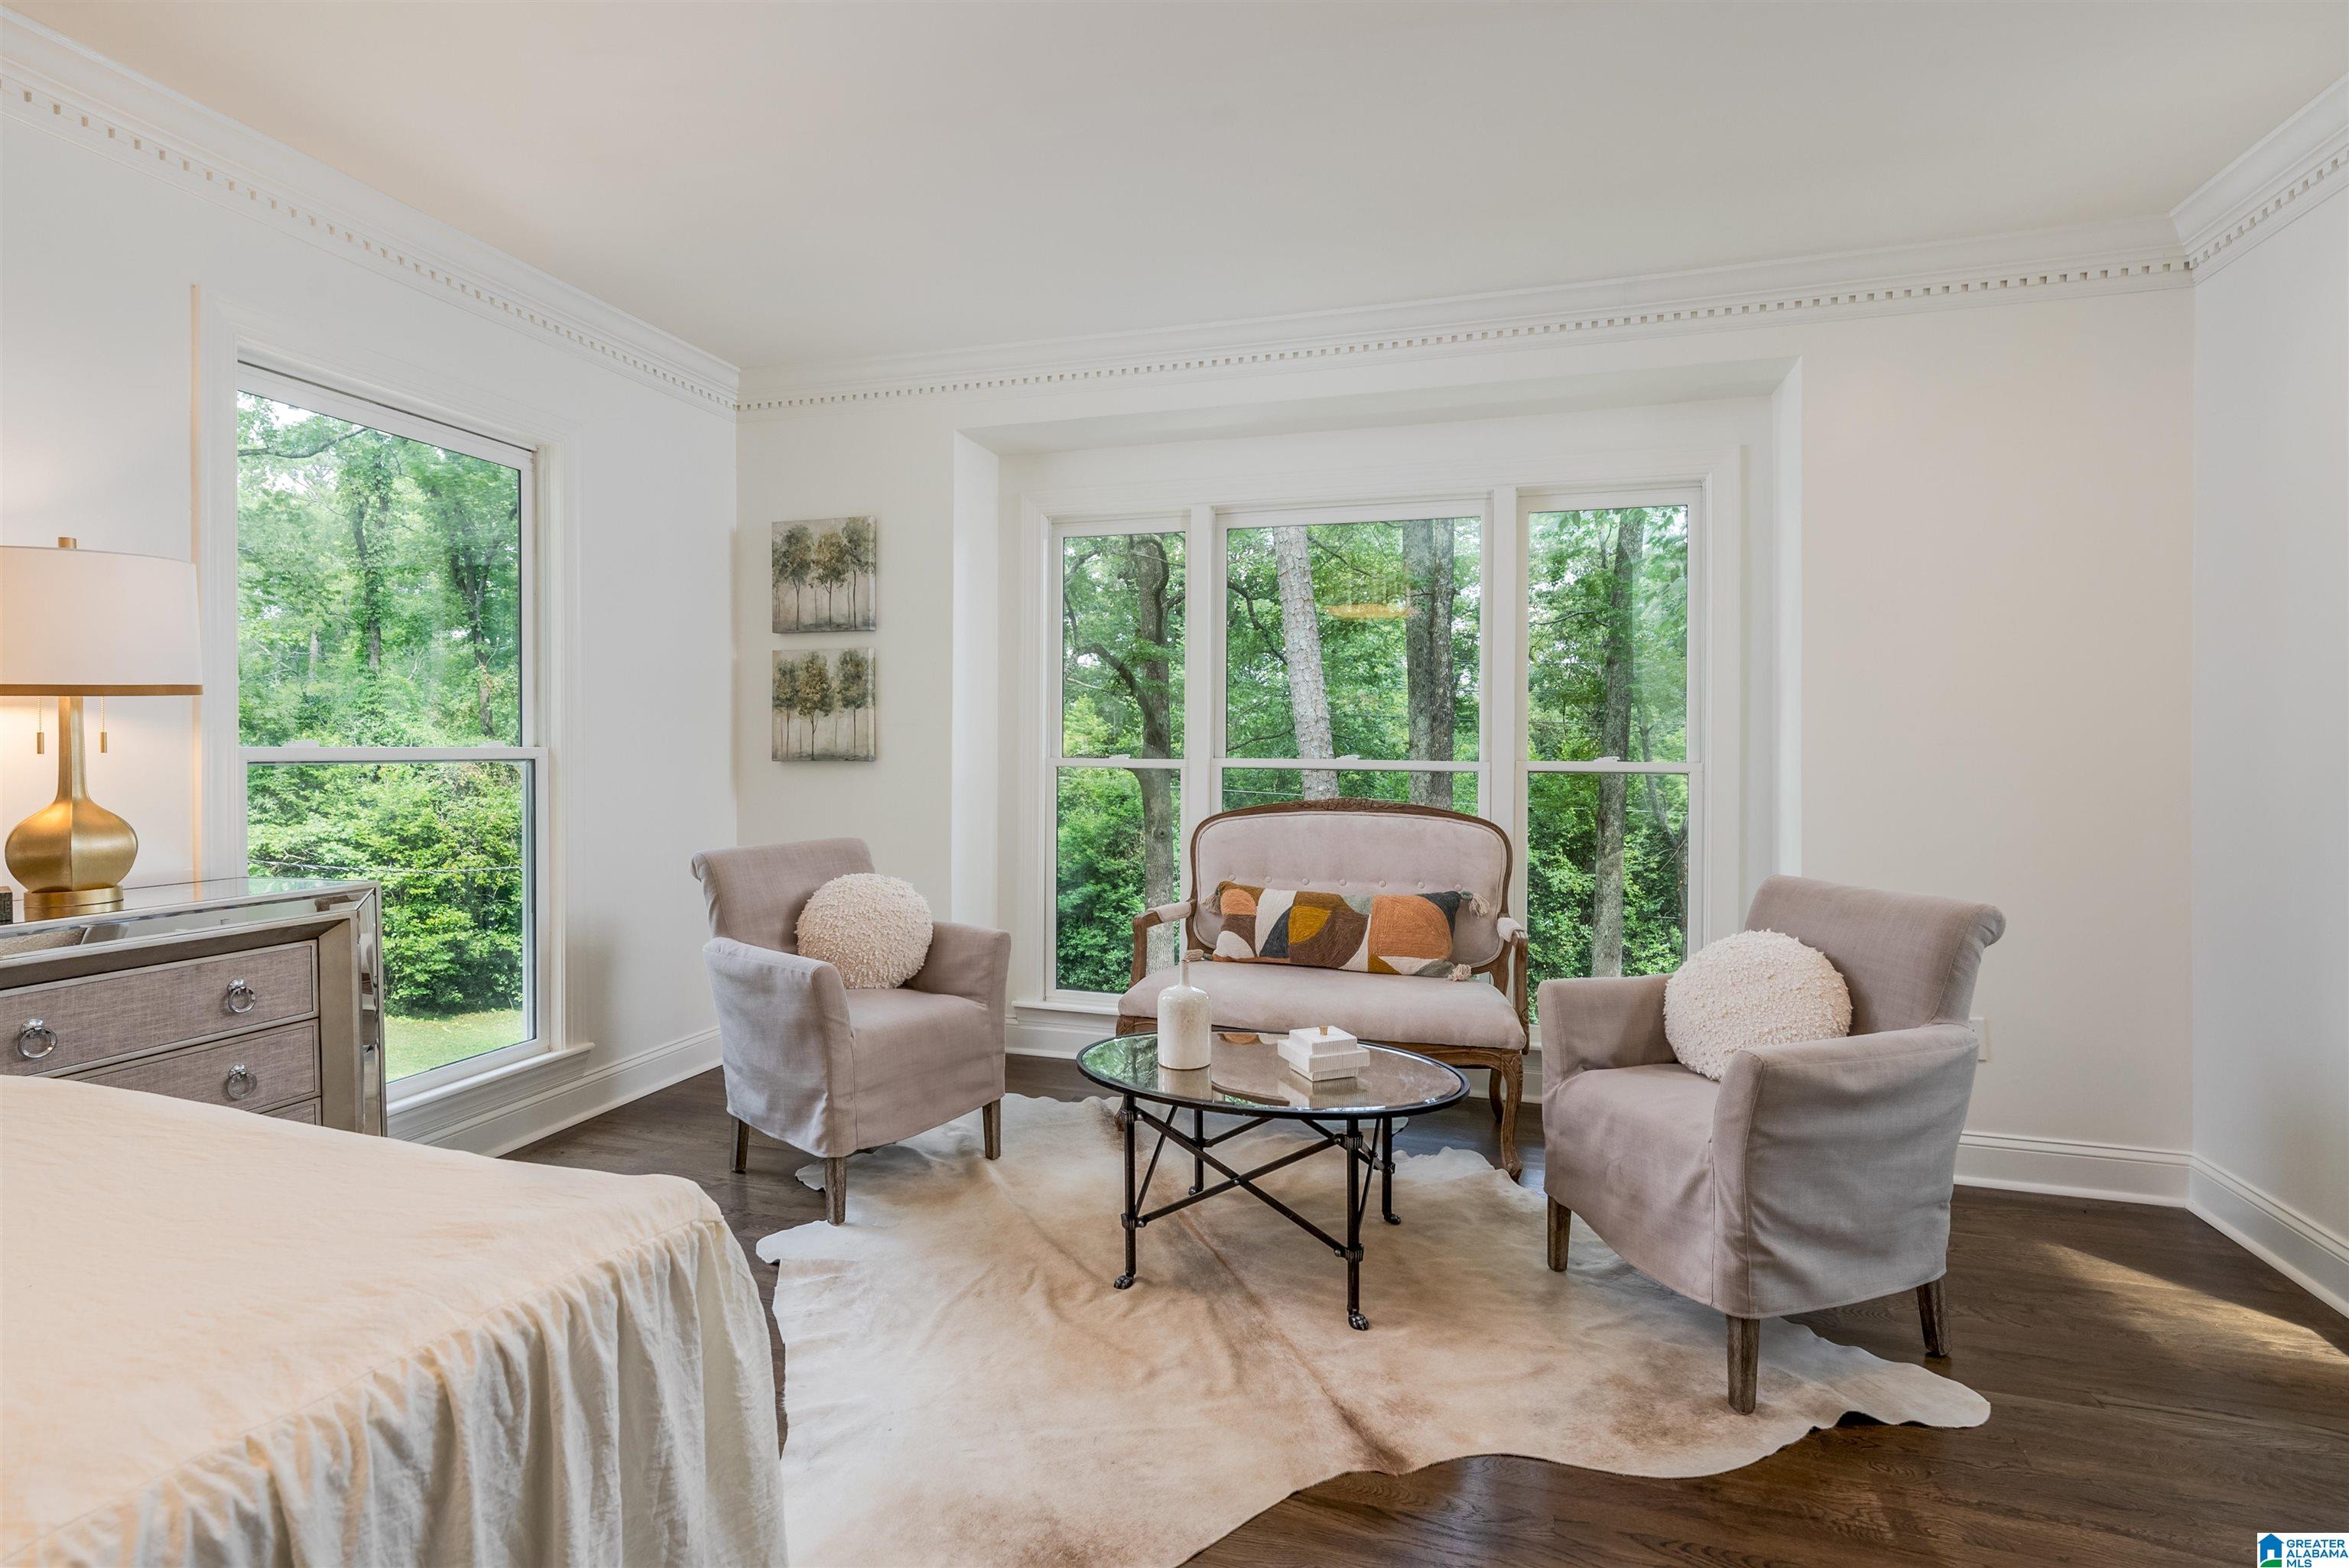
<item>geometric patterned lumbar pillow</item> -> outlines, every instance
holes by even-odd
[[[1664,1021],[1669,1046],[1682,1066],[1717,1082],[1737,1051],[1750,1047],[1843,1037],[1849,1033],[1852,1011],[1847,983],[1825,954],[1789,935],[1771,931],[1744,931],[1716,941],[1692,956],[1665,984]]]
[[[1462,892],[1344,894],[1313,890],[1288,890],[1225,882],[1218,886],[1212,904],[1222,923],[1211,957],[1226,962],[1270,963],[1382,975],[1464,978],[1472,971],[1453,957],[1453,921],[1469,896]]]

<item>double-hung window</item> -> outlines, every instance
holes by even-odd
[[[1692,926],[1692,788],[1698,769],[1692,710],[1690,502],[1554,507],[1537,499],[1524,513],[1527,675],[1524,793],[1530,975],[1534,977],[1663,974],[1680,965]]]
[[[1178,516],[1070,526],[1053,530],[1055,597],[1061,647],[1053,670],[1051,787],[1055,858],[1050,990],[1081,993],[1123,992],[1130,972],[1132,918],[1179,896],[1185,734],[1187,552],[1183,517]],[[1161,927],[1156,962],[1171,961],[1176,931]]]
[[[237,407],[237,715],[244,795],[241,815],[249,874],[258,877],[372,878],[383,886],[386,1076],[414,1092],[541,1049],[541,914],[548,772],[535,701],[533,453],[498,440],[256,366],[239,368]]]

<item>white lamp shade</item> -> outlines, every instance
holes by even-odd
[[[78,549],[0,546],[0,696],[77,696],[192,695],[201,691],[202,649],[199,636],[197,577],[193,562],[160,557]]]

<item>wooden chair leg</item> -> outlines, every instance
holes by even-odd
[[[747,1124],[737,1119],[734,1122],[734,1130],[731,1169],[734,1173],[740,1174],[746,1172],[750,1130]]]
[[[1916,1294],[1927,1356],[1944,1359],[1951,1355],[1951,1337],[1945,1290],[1945,1279],[1938,1279],[1917,1288]]]
[[[847,1175],[847,1161],[845,1157],[826,1158],[824,1164],[824,1188],[827,1222],[835,1225],[843,1224],[845,1219]]]
[[[1733,1409],[1742,1414],[1750,1414],[1755,1409],[1760,1326],[1759,1319],[1731,1316],[1727,1318],[1728,1399]]]
[[[985,1159],[991,1161],[999,1159],[1001,1148],[1001,1114],[1002,1103],[999,1099],[982,1106],[982,1122]]]
[[[1505,1068],[1495,1071],[1494,1078],[1505,1085],[1499,1117],[1499,1148],[1501,1167],[1514,1183],[1521,1177],[1522,1162],[1516,1148],[1516,1126],[1522,1096],[1523,1060],[1521,1056],[1513,1056]]]
[[[1553,1272],[1563,1272],[1568,1268],[1571,1215],[1570,1211],[1554,1200],[1548,1200],[1547,1204],[1547,1266]]]
[[[1505,1084],[1503,1073],[1497,1068],[1488,1072],[1488,1103],[1491,1113],[1497,1123],[1503,1114],[1505,1099]]]

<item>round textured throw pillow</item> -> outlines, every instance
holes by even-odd
[[[1666,1036],[1676,1058],[1684,1066],[1713,1080],[1722,1079],[1733,1053],[1744,1047],[1841,1037],[1849,1033],[1852,1012],[1847,983],[1825,954],[1782,933],[1747,930],[1713,943],[1692,956],[1667,981],[1664,1002]]]
[[[843,875],[824,884],[811,896],[798,919],[797,940],[801,955],[834,965],[849,989],[896,988],[922,969],[932,938],[932,914],[925,899],[910,883],[899,879],[871,872]]]

